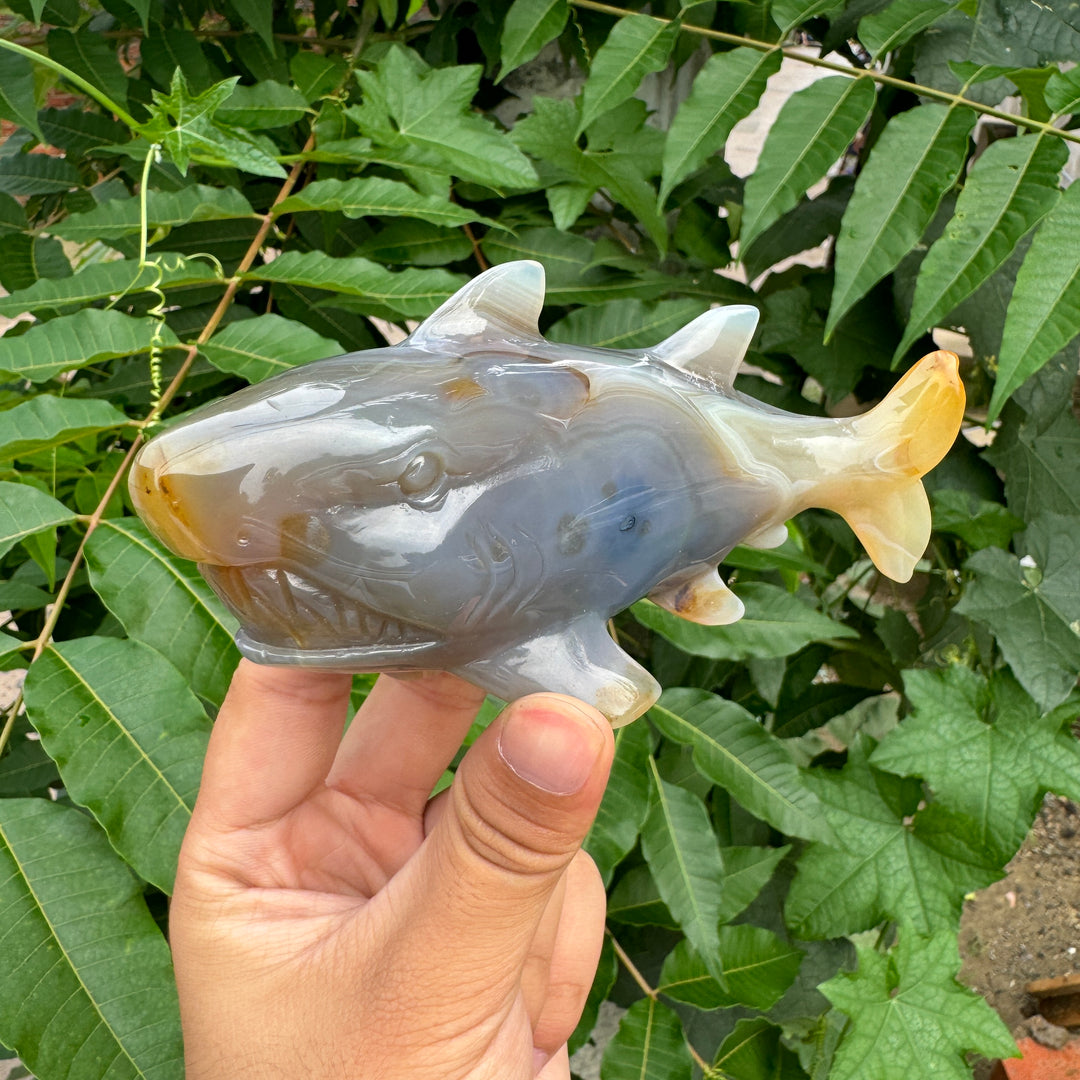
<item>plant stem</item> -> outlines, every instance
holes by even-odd
[[[727,43],[744,46],[763,52],[779,51],[783,56],[796,61],[858,79],[864,78],[926,97],[969,108],[982,114],[1004,120],[1017,126],[1044,133],[1050,133],[1067,141],[1080,143],[1080,132],[1061,129],[1049,123],[1009,113],[966,98],[962,95],[911,82],[875,70],[854,68],[839,63],[805,55],[796,49],[691,24],[683,24],[680,30]],[[568,0],[573,6],[619,17],[624,17],[636,13],[594,0]],[[678,21],[650,15],[654,19],[665,24]]]
[[[104,107],[112,112],[127,126],[133,130],[138,130],[141,126],[139,122],[103,92],[91,83],[50,57],[36,52],[14,42],[0,38],[0,48],[4,48],[24,56],[33,61],[53,69],[70,82],[77,86]]]
[[[646,995],[654,1001],[659,1001],[659,992],[650,985],[622,947],[609,928],[604,929],[611,941],[614,952],[633,980]],[[694,1061],[706,1076],[714,1075],[711,1071],[711,1067],[687,1040],[687,1046],[690,1054]]]

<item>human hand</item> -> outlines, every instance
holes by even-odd
[[[214,727],[198,800],[182,849],[170,915],[170,935],[179,990],[188,1080],[313,1076],[325,1080],[401,1080],[427,1076],[448,1080],[564,1080],[570,1076],[566,1047],[589,991],[602,943],[605,897],[598,871],[579,847],[600,802],[614,750],[610,726],[597,711],[553,693],[530,696],[508,707],[466,754],[450,789],[431,801],[427,797],[466,734],[484,693],[448,675],[429,674],[405,682],[382,677],[342,739],[350,676],[261,667],[242,661]]]

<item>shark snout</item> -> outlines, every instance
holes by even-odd
[[[183,558],[207,564],[234,565],[259,561],[271,557],[259,527],[251,520],[246,500],[239,492],[240,481],[251,466],[222,472],[207,467],[196,451],[173,453],[168,432],[150,441],[140,450],[133,463],[129,478],[129,491],[136,510],[155,537]]]

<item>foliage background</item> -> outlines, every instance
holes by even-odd
[[[604,1079],[968,1077],[971,1053],[1008,1055],[1012,1040],[988,1007],[953,980],[962,897],[999,877],[1048,789],[1080,799],[1080,754],[1068,727],[1080,711],[1080,439],[1075,396],[1080,308],[1080,185],[1065,186],[1067,149],[1079,140],[1080,74],[1060,67],[1080,53],[1077,7],[1062,0],[732,0],[627,11],[565,0],[429,4],[175,0],[11,0],[0,12],[0,285],[0,315],[22,318],[0,338],[0,609],[13,612],[0,637],[0,665],[30,671],[0,735],[0,1037],[42,1078],[181,1077],[180,1037],[163,923],[177,849],[194,798],[207,732],[237,658],[230,619],[193,569],[159,547],[131,514],[121,477],[134,448],[153,425],[291,364],[384,343],[383,332],[424,316],[478,269],[513,258],[539,258],[549,273],[544,330],[556,341],[631,347],[655,343],[715,302],[757,302],[763,319],[739,388],[795,412],[841,412],[876,400],[946,326],[967,334],[968,431],[930,480],[936,534],[912,584],[879,581],[845,524],[823,512],[802,513],[777,551],[735,550],[724,566],[748,611],[735,627],[700,628],[642,603],[618,620],[618,636],[669,688],[648,719],[620,731],[614,776],[588,845],[610,886],[609,938],[574,1048],[587,1042],[602,1000],[629,1008],[602,1058]],[[784,105],[753,175],[742,181],[724,164],[724,143],[800,34],[844,63]],[[781,263],[827,241],[824,266]]]

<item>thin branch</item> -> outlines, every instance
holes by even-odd
[[[659,1001],[659,992],[650,985],[622,947],[609,928],[605,929],[617,957],[633,980],[646,995],[654,1001]],[[687,1046],[690,1054],[694,1061],[706,1076],[715,1075],[707,1062],[687,1040]]]
[[[869,69],[859,69],[819,58],[805,55],[796,49],[691,24],[682,24],[680,30],[723,42],[747,47],[763,52],[778,52],[789,59],[858,79],[862,78],[955,105],[970,108],[979,113],[1009,122],[1014,125],[1043,133],[1050,133],[1067,141],[1080,143],[1080,131],[1065,130],[1050,123],[1008,113],[956,94],[912,82]],[[595,0],[568,0],[573,6],[619,17],[624,17],[636,13]],[[678,21],[650,15],[659,22],[667,24]]]
[[[24,56],[34,62],[47,66],[78,87],[105,108],[112,112],[128,127],[133,130],[138,130],[141,126],[134,118],[102,91],[85,79],[50,57],[0,37],[0,47]]]

